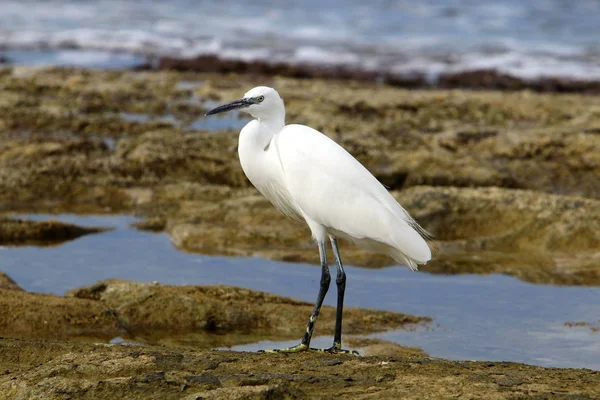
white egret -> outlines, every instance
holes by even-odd
[[[242,169],[252,184],[279,210],[288,217],[307,223],[318,246],[322,271],[318,297],[301,343],[296,346],[275,351],[291,352],[308,350],[316,320],[331,281],[326,255],[326,240],[330,240],[337,265],[337,282],[338,291],[336,321],[333,346],[325,351],[334,352],[348,352],[342,349],[341,339],[343,304],[346,278],[336,239],[341,238],[347,239],[364,248],[387,254],[414,270],[431,259],[431,252],[427,242],[428,234],[417,224],[379,181],[356,159],[334,141],[318,131],[307,126],[293,124],[285,126],[285,109],[283,101],[275,89],[262,86],[249,90],[242,99],[218,107],[205,114],[210,115],[237,109],[255,117],[240,131],[238,151]]]

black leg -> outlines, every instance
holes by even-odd
[[[322,304],[329,288],[331,279],[327,261],[326,251],[324,243],[318,243],[321,263],[321,276],[319,293],[312,313],[310,317],[301,344],[309,347],[312,336],[314,330],[314,326],[319,315]]]
[[[320,287],[316,303],[306,328],[304,335],[300,344],[289,348],[261,351],[262,352],[289,352],[287,353],[305,351],[310,349],[310,343],[314,329],[315,324],[319,315],[322,304],[329,288],[331,279],[327,261],[325,243],[319,242],[318,244],[321,263],[321,274]]]
[[[342,346],[341,341],[342,328],[343,306],[346,282],[346,275],[344,270],[336,239],[331,237],[331,243],[337,266],[337,273],[336,282],[338,290],[337,302],[336,319],[334,338],[334,342],[332,350],[341,350]]]

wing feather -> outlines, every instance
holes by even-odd
[[[382,247],[389,246],[386,251],[399,261],[405,261],[410,267],[416,267],[415,263],[426,263],[431,257],[431,252],[425,239],[430,237],[369,171],[344,149],[328,137],[313,129],[302,125],[289,125],[277,134],[276,143],[287,187],[298,207],[309,218],[334,232],[340,233],[359,244],[382,252]]]

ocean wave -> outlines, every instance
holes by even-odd
[[[553,76],[587,80],[600,80],[600,42],[596,37],[595,16],[600,12],[590,2],[561,10],[559,0],[534,0],[527,2],[508,0],[475,5],[459,0],[425,0],[418,4],[405,1],[376,1],[368,7],[358,0],[334,1],[324,4],[316,1],[276,3],[261,1],[246,4],[225,0],[209,4],[184,0],[158,3],[150,1],[122,2],[114,0],[55,0],[48,2],[37,0],[24,1],[6,0],[0,15],[0,49],[8,58],[20,51],[40,51],[46,58],[49,50],[59,51],[60,56],[53,56],[51,61],[64,65],[106,63],[106,54],[117,54],[116,58],[128,56],[193,58],[204,55],[215,55],[223,59],[260,60],[277,63],[344,66],[403,74],[422,73],[433,79],[440,74],[489,69],[527,79]],[[538,17],[554,22],[551,28],[536,25]],[[12,62],[31,62],[36,56],[12,57]],[[88,60],[82,63],[79,56]]]

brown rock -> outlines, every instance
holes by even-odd
[[[400,358],[423,359],[429,357],[422,349],[418,348],[405,346],[392,342],[380,339],[349,337],[344,340],[346,347],[357,350],[362,356],[380,356]]]
[[[16,283],[16,282],[5,273],[1,271],[0,272],[0,289],[7,290],[25,291]]]
[[[540,283],[591,285],[600,285],[600,201],[575,197],[551,195],[528,191],[491,188],[472,189],[416,187],[398,194],[398,198],[427,229],[435,236],[439,249],[432,262],[423,269],[429,272],[450,273],[472,272],[479,273],[507,273],[528,281]]]
[[[600,380],[597,372],[585,369],[546,368],[514,363],[448,361],[430,358],[423,359],[399,358],[392,356],[358,357],[315,353],[293,354],[263,354],[208,350],[169,349],[161,346],[138,347],[45,341],[0,339],[0,364],[4,368],[0,378],[0,398],[22,398],[41,397],[55,399],[68,397],[98,399],[120,398],[173,399],[221,398],[236,399],[362,398],[383,399],[397,398],[418,399],[428,398],[447,399],[460,397],[501,399],[508,398],[548,398],[565,397],[591,400],[600,396]],[[341,361],[332,365],[332,356]]]
[[[260,256],[289,261],[317,262],[317,255],[306,228],[284,220],[249,184],[240,168],[236,150],[238,132],[187,132],[187,124],[202,115],[207,99],[225,101],[237,98],[249,87],[259,84],[275,85],[286,101],[288,122],[303,123],[324,131],[346,148],[392,189],[407,189],[415,186],[454,187],[472,188],[495,187],[600,199],[600,135],[599,97],[590,96],[537,94],[527,91],[510,93],[430,90],[421,91],[350,81],[254,76],[161,72],[152,74],[120,71],[36,70],[18,69],[17,73],[1,74],[0,121],[0,206],[3,210],[68,212],[133,211],[148,220],[147,228],[168,231],[181,249],[216,254]],[[505,205],[498,207],[514,218],[530,221],[525,230],[518,232],[519,220],[506,239],[490,233],[495,198],[480,200],[488,206],[479,214],[468,211],[457,214],[450,211],[463,207],[439,199],[447,208],[426,218],[438,234],[442,248],[430,271],[487,273],[505,272],[536,282],[583,284],[597,282],[597,256],[590,250],[594,240],[595,203],[581,203],[590,213],[589,226],[569,224],[565,215],[557,225],[545,216],[535,223],[533,216],[543,215],[541,207],[524,207],[518,212]],[[341,249],[347,264],[378,266],[390,264],[391,259],[345,246]],[[469,231],[469,238],[446,236],[453,226]],[[120,113],[143,113],[136,122],[121,118]],[[419,214],[419,203],[407,198],[409,211]],[[470,203],[479,203],[456,195],[452,201]],[[186,81],[203,82],[191,90]],[[550,201],[548,210],[561,204]],[[510,224],[508,217],[500,216],[504,223]],[[479,77],[487,83],[489,74]],[[518,263],[536,266],[520,268]]]
[[[116,319],[101,302],[84,299],[58,297],[50,294],[41,294],[12,290],[0,290],[0,335],[6,337],[25,337],[32,338],[105,340],[120,335],[121,331]]]
[[[68,295],[79,298],[98,299],[117,316],[120,323],[131,337],[141,338],[146,341],[172,341],[202,347],[228,346],[260,340],[280,340],[300,338],[313,304],[252,290],[225,286],[170,286],[113,280],[100,282],[92,286],[71,291]],[[416,317],[399,313],[355,308],[347,308],[344,313],[344,329],[346,334],[356,334],[412,326],[430,321],[428,317]],[[318,331],[332,336],[335,320],[335,307],[324,306],[319,317]]]
[[[433,273],[507,273],[528,281],[540,283],[600,285],[600,201],[591,199],[553,195],[531,191],[494,188],[454,188],[421,186],[394,193],[397,198],[420,223],[435,236],[433,261],[422,269]],[[286,261],[317,263],[319,258],[305,226],[286,220],[261,195],[253,195],[241,197],[232,197],[220,202],[204,203],[188,203],[179,214],[182,221],[194,219],[194,223],[171,221],[166,227],[175,244],[183,249],[206,253],[265,257]],[[342,243],[342,254],[346,263],[352,265],[377,266],[393,264],[393,260],[385,256],[366,252],[346,243]]]
[[[72,240],[84,235],[106,231],[108,228],[90,227],[81,227],[71,224],[55,221],[34,221],[0,217],[0,245],[19,245],[28,244],[51,245],[70,240]]]
[[[106,280],[87,287],[73,290],[66,297],[25,292],[16,288],[0,288],[0,336],[59,339],[96,340],[105,341],[117,337],[123,337],[139,342],[153,343],[163,342],[199,348],[230,346],[262,340],[282,340],[300,338],[312,308],[312,304],[252,290],[222,286],[167,286],[115,280]],[[345,311],[345,332],[349,334],[358,333],[368,333],[410,327],[430,321],[429,317],[419,317],[398,313],[365,309],[350,308]],[[333,334],[335,308],[325,306],[322,311],[318,327],[320,333]]]

